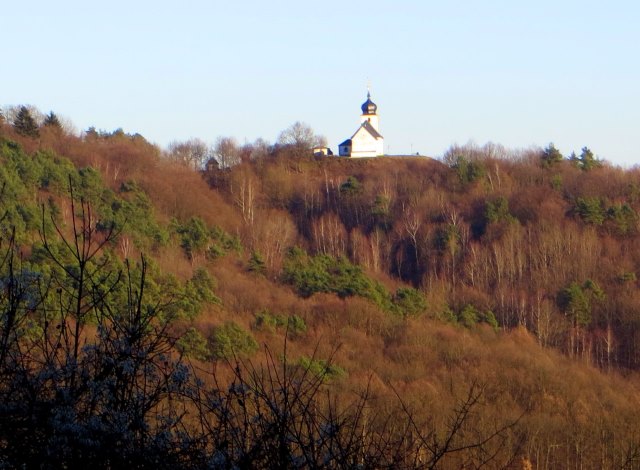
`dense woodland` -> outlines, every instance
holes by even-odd
[[[424,157],[353,159],[310,155],[318,137],[302,123],[293,124],[273,146],[263,141],[241,145],[231,138],[219,138],[212,148],[196,138],[161,148],[123,130],[74,132],[54,114],[21,107],[4,109],[0,129],[0,466],[132,468],[502,468],[539,469],[640,468],[640,299],[637,276],[640,271],[640,171],[610,166],[586,148],[565,157],[553,147],[511,151],[494,144],[453,146],[439,160]]]

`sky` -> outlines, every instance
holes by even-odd
[[[566,155],[587,146],[599,157],[625,168],[640,163],[640,147],[637,143],[640,107],[640,1],[540,0],[533,2],[504,1],[358,0],[284,1],[244,0],[114,0],[107,2],[33,0],[28,2],[5,0],[0,10],[0,105],[32,104],[44,112],[52,111],[71,120],[79,131],[92,126],[100,130],[138,133],[161,146],[195,137],[212,143],[220,136],[232,136],[242,143],[261,138],[274,142],[281,131],[300,120],[327,138],[332,149],[355,132],[369,82],[373,101],[377,104],[387,154],[416,153],[438,158],[453,144],[494,142],[518,150],[553,143]]]

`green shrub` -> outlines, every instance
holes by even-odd
[[[278,325],[278,317],[270,314],[268,310],[264,309],[256,313],[255,316],[254,327],[256,330],[273,332],[277,329]]]
[[[457,323],[457,318],[456,314],[449,306],[445,306],[445,307],[441,312],[436,315],[436,318],[442,321],[449,323]]]
[[[176,305],[177,311],[177,316],[192,319],[199,315],[205,305],[210,304],[219,304],[221,300],[213,293],[216,286],[215,281],[205,269],[200,268],[195,271],[191,279],[185,283],[182,288],[176,279],[173,294],[177,299]],[[170,291],[165,282],[164,289]]]
[[[362,183],[354,176],[349,176],[345,182],[340,186],[340,193],[345,196],[351,196],[356,195],[362,192],[363,188],[362,187]]]
[[[602,200],[598,197],[582,197],[576,199],[575,206],[575,211],[582,219],[586,223],[594,225],[601,225],[604,223],[606,214]]]
[[[326,255],[309,256],[299,248],[293,248],[289,252],[285,260],[283,271],[283,281],[294,286],[299,295],[303,297],[308,297],[318,292],[333,293],[342,298],[353,296],[357,296],[369,299],[381,308],[387,311],[393,311],[393,306],[390,295],[382,285],[369,279],[362,271],[360,267],[351,263],[343,257],[336,258]]]
[[[192,217],[187,222],[176,227],[176,231],[180,238],[180,244],[188,258],[192,258],[198,252],[202,251],[207,247],[209,240],[209,232],[203,220],[198,217]]]
[[[235,237],[233,237],[220,228],[216,226],[209,228],[200,217],[193,217],[183,223],[173,220],[171,224],[175,233],[178,235],[179,242],[187,257],[191,259],[198,254],[203,254],[209,259],[215,259],[231,251],[241,252],[241,246],[239,240]]]
[[[557,300],[558,305],[573,324],[580,326],[585,326],[591,323],[591,303],[587,292],[578,283],[574,282],[567,287],[561,290],[558,295]]]
[[[473,305],[471,304],[466,304],[457,312],[452,311],[448,306],[439,316],[440,319],[447,322],[460,324],[466,328],[471,329],[479,323],[485,323],[492,327],[496,332],[499,328],[499,324],[494,313],[490,310],[482,311]]]
[[[404,316],[417,316],[422,314],[427,308],[427,303],[423,294],[419,291],[413,288],[407,288],[399,288],[396,292],[393,298],[394,306],[398,313]]]
[[[307,325],[303,318],[295,314],[288,316],[271,314],[267,308],[256,313],[255,316],[254,328],[258,330],[274,332],[275,331],[285,329],[289,335],[294,337],[303,334],[307,331]]]
[[[485,206],[485,213],[484,213],[487,224],[502,222],[512,222],[516,219],[509,213],[509,201],[503,196],[490,200],[486,201]]]
[[[466,304],[458,314],[458,320],[461,324],[467,328],[472,328],[479,321],[480,317],[480,313],[472,304]]]
[[[637,278],[635,272],[624,272],[617,276],[617,278],[618,282],[623,283],[627,283],[636,282]]]
[[[465,186],[482,178],[486,173],[484,166],[479,162],[469,160],[463,156],[458,156],[452,166],[463,186]]]
[[[302,368],[306,372],[308,372],[324,382],[342,378],[342,377],[346,376],[346,371],[342,368],[336,365],[320,359],[310,358],[306,356],[302,356],[298,361],[298,366]]]
[[[255,353],[258,349],[258,345],[253,336],[234,322],[226,322],[226,323],[214,329],[210,337],[212,353],[215,359],[225,359],[229,360],[235,357],[240,357],[249,356]]]
[[[639,219],[637,212],[628,204],[624,203],[625,204],[615,204],[609,207],[606,212],[607,221],[612,225],[614,233],[622,236],[636,233]]]
[[[248,264],[248,270],[257,274],[264,275],[266,272],[266,265],[264,260],[261,254],[257,251],[252,251]]]
[[[230,252],[242,253],[242,246],[238,237],[231,235],[216,225],[210,228],[209,233],[211,244],[209,251],[213,250],[218,254],[215,256],[208,252],[207,256],[212,259],[223,255]]]
[[[205,337],[195,328],[191,327],[183,334],[177,342],[176,346],[180,352],[186,356],[202,361],[209,361],[212,357],[212,353]]]
[[[499,329],[499,325],[494,313],[492,311],[488,310],[481,315],[481,321],[488,324],[489,325],[496,331]]]
[[[306,323],[303,318],[297,315],[292,315],[287,318],[287,327],[289,334],[297,335],[301,335],[307,331],[307,327]]]

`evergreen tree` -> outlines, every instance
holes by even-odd
[[[550,167],[557,163],[560,163],[564,158],[561,152],[551,143],[543,150],[541,158],[542,162],[542,165],[546,168]]]
[[[248,266],[248,270],[255,273],[260,274],[265,274],[266,270],[266,264],[262,255],[258,251],[253,251],[249,260]]]
[[[29,110],[26,106],[21,106],[13,124],[14,129],[21,135],[32,137],[39,137],[39,132],[38,126],[36,123]]]
[[[580,168],[585,171],[588,171],[602,166],[602,162],[600,160],[596,159],[592,151],[588,147],[583,147],[579,158],[580,162]]]
[[[575,210],[576,212],[586,223],[600,226],[605,222],[607,214],[602,199],[596,196],[594,197],[581,197],[576,199]]]
[[[593,169],[602,167],[602,161],[596,158],[591,150],[587,147],[583,147],[580,156],[577,156],[574,151],[569,159],[574,166],[584,171],[589,171]]]
[[[577,168],[581,168],[581,164],[580,160],[576,154],[575,151],[573,151],[568,158],[568,159],[573,166]]]
[[[58,129],[62,129],[62,126],[57,115],[52,111],[48,114],[47,114],[43,123],[43,126],[48,127],[50,127]]]
[[[469,184],[481,178],[485,175],[486,171],[481,162],[473,161],[466,158],[465,156],[459,155],[451,166],[456,172],[462,184],[465,185]]]
[[[589,296],[584,287],[575,282],[560,291],[557,300],[559,306],[574,326],[579,326],[583,327],[589,325],[591,321],[591,306]]]

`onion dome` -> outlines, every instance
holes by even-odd
[[[368,92],[367,95],[367,100],[366,102],[362,104],[361,109],[362,109],[362,113],[366,115],[376,114],[377,109],[377,105],[370,99],[370,92]]]

